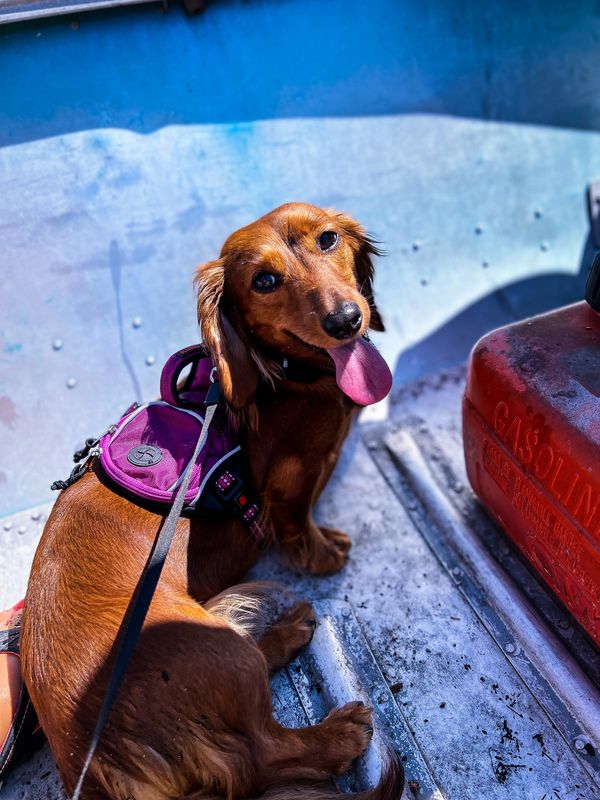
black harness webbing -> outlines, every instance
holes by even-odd
[[[219,384],[215,381],[210,387],[205,400],[206,410],[203,426],[192,456],[185,470],[182,481],[169,513],[159,528],[150,554],[124,616],[115,643],[115,660],[90,743],[79,777],[72,796],[72,800],[79,800],[82,787],[88,770],[114,703],[138,639],[163,568],[183,507],[193,468],[200,452],[206,441],[211,423],[220,398]]]

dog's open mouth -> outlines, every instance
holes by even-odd
[[[379,352],[366,335],[334,348],[319,348],[309,344],[298,337],[290,331],[285,332],[313,351],[321,353],[326,352],[332,360],[335,366],[336,381],[340,389],[357,404],[365,406],[378,402],[388,395],[392,385],[392,375],[387,364]]]

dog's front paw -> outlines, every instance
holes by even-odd
[[[350,539],[346,534],[339,530],[326,527],[319,527],[320,536],[313,541],[306,567],[313,575],[329,575],[337,572],[346,565],[352,544]]]
[[[323,726],[331,730],[331,740],[336,750],[337,764],[335,774],[341,774],[347,771],[351,766],[353,761],[362,754],[369,744],[373,735],[372,710],[360,702],[351,702],[330,712],[323,722]]]

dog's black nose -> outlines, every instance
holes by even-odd
[[[359,330],[363,319],[361,311],[356,303],[346,301],[336,310],[326,315],[322,321],[322,327],[329,335],[337,339],[349,338]]]

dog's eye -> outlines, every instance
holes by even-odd
[[[321,251],[325,252],[333,248],[337,244],[338,238],[338,234],[333,231],[324,231],[318,238],[318,245]]]
[[[264,271],[257,271],[252,278],[252,286],[255,290],[263,293],[272,291],[280,285],[282,279],[278,275]]]

